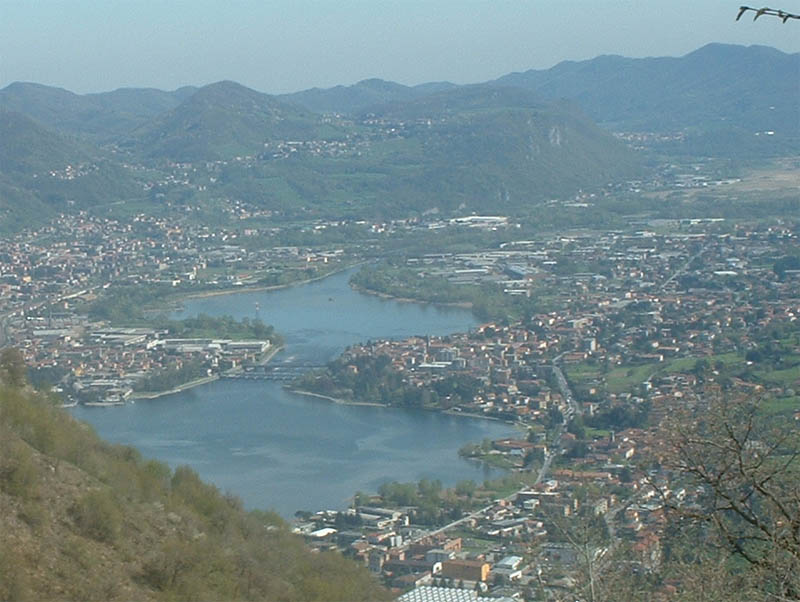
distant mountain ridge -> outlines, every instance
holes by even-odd
[[[673,131],[693,127],[714,127],[725,123],[758,131],[769,130],[798,134],[800,126],[800,53],[787,54],[770,47],[709,44],[682,57],[631,59],[618,56],[601,56],[588,61],[560,63],[551,69],[508,74],[490,83],[530,89],[544,99],[568,98],[577,102],[588,115],[599,122],[630,130]]]
[[[99,137],[105,139],[122,134],[145,123],[156,116],[176,106],[198,90],[193,87],[185,87],[169,92],[148,88],[124,88],[102,93],[79,95],[63,89],[29,82],[15,82],[0,91],[0,110],[11,111],[22,113],[48,127],[72,133]]]
[[[799,130],[800,123],[800,53],[788,54],[770,47],[710,43],[681,57],[628,58],[615,55],[604,55],[584,61],[564,61],[548,69],[514,72],[478,85],[526,88],[545,100],[567,99],[576,102],[585,113],[600,123],[630,130],[645,129],[664,131],[725,122],[748,128]],[[201,88],[188,86],[169,92],[153,89],[126,88],[97,94],[77,95],[62,89],[32,83],[16,82],[0,90],[0,109],[21,112],[48,126],[80,133],[122,133],[143,126],[149,119],[175,108]],[[408,86],[372,77],[349,86],[339,85],[328,89],[316,88],[269,97],[313,112],[357,115],[372,107],[415,100],[436,93],[461,87],[449,82],[434,82]]]
[[[172,109],[159,115],[133,132],[134,144],[143,155],[149,157],[165,157],[179,161],[226,159],[238,154],[246,154],[262,150],[265,142],[272,138],[305,139],[317,136],[321,117],[304,109],[279,101],[276,97],[264,94],[230,81],[222,81],[202,87]]]
[[[151,89],[123,89],[87,96],[33,83],[13,83],[0,91],[0,111],[5,115],[0,173],[0,211],[9,216],[0,226],[7,230],[20,207],[37,207],[33,214],[46,215],[40,208],[116,203],[132,199],[143,203],[175,197],[185,202],[202,197],[209,207],[221,199],[238,199],[290,215],[299,210],[316,215],[406,215],[435,208],[452,211],[484,209],[489,201],[495,211],[518,211],[549,198],[564,198],[586,189],[641,175],[641,159],[606,130],[681,133],[665,142],[659,153],[704,156],[757,156],[795,153],[800,144],[800,54],[790,55],[771,48],[710,44],[683,57],[634,59],[605,55],[588,61],[564,62],[550,69],[509,74],[489,83],[461,86],[442,81],[410,87],[373,78],[346,86],[273,96],[227,81],[169,92]],[[194,182],[168,174],[175,165],[194,163]],[[77,162],[91,166],[74,177]],[[70,164],[71,174],[58,175]]]
[[[520,211],[545,199],[563,196],[638,173],[638,160],[628,148],[572,109],[541,102],[530,91],[512,88],[431,86],[428,90],[440,90],[409,101],[378,104],[363,114],[345,118],[324,116],[232,82],[218,82],[196,90],[178,104],[122,135],[109,134],[111,146],[96,144],[97,137],[78,137],[88,156],[105,158],[100,167],[79,178],[36,178],[16,172],[8,181],[51,207],[67,200],[78,207],[119,200],[117,192],[98,199],[93,183],[115,166],[122,169],[113,186],[126,189],[124,198],[144,200],[175,194],[183,202],[192,198],[234,198],[292,216],[302,210],[320,216],[360,215],[406,216],[436,208],[444,211],[484,209],[488,200],[496,211]],[[48,129],[25,117],[40,136],[8,135],[6,147],[12,155],[47,157],[51,146],[42,136]],[[189,164],[203,185],[192,184],[183,176],[183,185],[165,176],[175,165]],[[63,152],[50,163],[74,163]],[[54,140],[62,140],[64,133],[51,131]],[[76,192],[87,185],[84,195]]]
[[[544,100],[570,99],[598,123],[625,130],[675,131],[687,128],[725,125],[757,131],[770,130],[797,136],[800,126],[800,53],[790,54],[765,46],[746,46],[710,43],[682,57],[634,58],[606,55],[583,61],[564,61],[549,69],[511,73],[481,85],[526,88]],[[358,113],[381,102],[402,102],[421,97],[426,85],[410,87],[383,81],[380,87],[383,94],[379,99],[369,93],[375,80],[366,80],[351,86],[301,91],[282,97],[316,111]],[[455,87],[452,83],[439,85]]]
[[[280,95],[281,99],[316,112],[325,112],[351,114],[359,113],[368,107],[397,102],[410,101],[434,93],[452,89],[458,86],[449,82],[434,82],[422,84],[415,86],[409,86],[374,78],[363,80],[350,86],[341,85],[326,89],[316,88],[293,93]]]
[[[800,53],[788,54],[766,46],[745,46],[711,43],[681,57],[634,58],[606,55],[583,61],[565,61],[548,69],[511,73],[479,85],[523,88],[532,91],[543,101],[566,99],[573,101],[591,118],[606,126],[629,131],[651,130],[661,132],[697,128],[730,128],[751,131],[770,131],[793,136],[800,134]],[[78,95],[62,89],[30,83],[16,82],[0,90],[0,109],[23,113],[45,125],[74,133],[111,137],[144,127],[153,119],[177,107],[203,88],[186,87],[170,92],[152,89],[122,89],[98,94]],[[358,115],[369,109],[388,104],[409,102],[440,92],[462,87],[448,82],[435,82],[410,86],[374,78],[351,85],[325,89],[317,88],[276,96],[262,95],[312,112]]]

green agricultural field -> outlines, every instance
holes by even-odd
[[[603,369],[596,365],[587,363],[580,363],[564,367],[571,384],[572,383],[577,386],[596,381],[602,380],[603,376]]]
[[[606,378],[606,387],[608,392],[617,394],[626,392],[646,381],[651,376],[659,371],[664,366],[661,364],[654,363],[637,366],[631,366],[621,367],[611,371]]]
[[[757,370],[755,373],[759,380],[766,383],[786,387],[800,387],[800,360],[798,363],[791,367],[777,370]]]
[[[590,427],[584,427],[587,439],[597,439],[608,438],[612,432],[609,430]]]
[[[765,414],[772,415],[792,414],[800,409],[800,396],[793,396],[789,397],[771,398],[766,400],[761,404],[760,408]]]
[[[744,357],[740,354],[734,353],[727,353],[700,358],[696,357],[678,358],[663,362],[655,362],[634,366],[628,365],[615,368],[608,373],[605,378],[606,391],[610,394],[617,394],[630,392],[650,378],[668,374],[694,372],[699,362],[706,361],[709,369],[713,370],[720,365],[726,371],[734,373],[745,365]],[[586,363],[568,367],[567,371],[570,379],[577,384],[602,378],[602,371]],[[770,374],[783,371],[774,371]]]

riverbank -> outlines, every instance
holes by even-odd
[[[361,402],[343,399],[303,390],[286,388],[287,391],[294,394],[302,395],[327,400],[340,405],[355,406],[382,407],[392,407],[387,405],[375,402]]]
[[[263,366],[267,364],[276,354],[284,349],[284,345],[280,344],[282,345],[277,345],[273,346],[265,353],[264,357],[257,362],[257,364]]]
[[[168,390],[155,392],[143,392],[133,393],[129,398],[133,400],[150,400],[173,394],[215,381],[219,379],[221,375],[215,374],[202,378],[193,380]]]
[[[398,409],[405,409],[401,407],[374,402],[363,402],[339,398],[313,392],[285,387],[286,390],[291,393],[327,400],[340,405],[355,406],[359,406],[380,407]],[[417,408],[421,410],[440,413],[452,416],[486,420],[505,423],[514,426],[518,426],[517,422],[502,419],[497,417],[474,413],[460,411],[452,408],[446,410],[442,410],[438,408]]]
[[[360,286],[351,282],[349,286],[359,293],[367,294],[390,300],[406,303],[427,304],[444,307],[456,307],[464,309],[471,309],[473,306],[472,302],[449,302],[433,301],[422,299],[418,299],[407,297],[400,297]]]
[[[196,299],[209,298],[240,293],[275,291],[303,285],[315,282],[345,271],[363,264],[364,260],[344,266],[323,274],[310,278],[274,285],[257,285],[249,286],[245,285],[216,290],[212,290],[182,293],[177,293],[169,299],[169,303],[173,304],[185,299]]]
[[[223,374],[216,374],[193,380],[168,390],[156,392],[141,392],[132,394],[130,398],[134,400],[141,399],[154,399],[183,391],[215,381],[225,375]],[[277,345],[269,349],[263,358],[259,361],[259,365],[265,365],[279,352],[284,349],[284,345]]]
[[[461,416],[471,418],[476,418],[495,421],[502,422],[509,424],[516,424],[515,422],[507,420],[492,416],[488,416],[485,414],[481,414],[469,412],[464,412],[455,408],[451,408],[446,410],[439,410],[443,413],[450,415],[457,416]]]

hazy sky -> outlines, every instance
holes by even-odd
[[[603,54],[633,56],[680,56],[710,42],[769,45],[788,52],[800,52],[800,21],[781,22],[764,16],[754,23],[750,15],[735,23],[734,18],[741,0],[480,0],[218,0],[0,0],[0,88],[14,81],[34,81],[82,93],[143,86],[173,89],[186,84],[201,85],[227,78],[264,92],[274,93],[352,83],[372,76],[408,84],[446,80],[458,83],[477,82],[532,68],[547,68],[564,59],[580,60]],[[800,0],[777,0],[768,6],[800,13]]]

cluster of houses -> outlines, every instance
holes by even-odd
[[[662,476],[639,474],[622,484],[617,466],[606,470],[558,470],[547,480],[519,491],[507,498],[494,500],[446,529],[432,532],[411,523],[414,508],[391,508],[376,506],[357,506],[344,512],[322,511],[297,522],[295,528],[315,549],[337,549],[366,566],[399,594],[406,592],[402,600],[433,599],[425,596],[445,595],[433,589],[461,590],[513,599],[525,598],[533,587],[565,592],[574,584],[573,576],[586,569],[586,562],[601,567],[606,556],[619,546],[628,546],[632,565],[645,572],[659,568],[662,556],[662,539],[666,520],[663,507],[664,496],[688,497],[685,491],[671,492]],[[580,544],[565,534],[570,520],[593,521],[605,525],[607,532]],[[580,496],[579,490],[592,490],[591,496]]]
[[[92,298],[110,286],[135,285],[162,285],[188,291],[257,284],[273,273],[340,261],[344,255],[343,249],[318,249],[294,246],[275,246],[265,249],[250,249],[244,243],[248,236],[257,233],[251,230],[213,229],[206,226],[179,225],[170,219],[140,215],[126,222],[79,213],[61,216],[46,226],[0,240],[0,313],[28,314],[43,306],[57,304],[67,311],[78,302]]]
[[[546,244],[538,243],[538,250],[514,250],[485,252],[480,263],[475,255],[427,256],[409,260],[423,275],[448,273],[456,280],[463,278],[457,264],[491,275],[528,274],[515,283],[537,290],[544,285],[550,296],[564,297],[561,310],[533,314],[527,321],[509,325],[485,324],[468,333],[437,337],[414,337],[400,341],[376,341],[350,347],[342,357],[346,362],[362,355],[386,355],[407,384],[426,389],[445,378],[464,375],[481,381],[481,390],[471,399],[440,400],[441,407],[529,422],[540,420],[551,406],[568,412],[568,397],[552,376],[553,361],[564,368],[571,382],[581,384],[579,394],[589,415],[605,405],[629,401],[632,397],[647,398],[662,412],[672,399],[694,400],[699,379],[688,364],[671,368],[657,379],[650,378],[675,359],[711,357],[727,353],[743,355],[757,348],[774,326],[791,325],[800,317],[800,275],[790,271],[779,276],[772,268],[775,256],[796,248],[796,234],[788,228],[771,226],[715,235],[706,233],[669,236],[642,231],[634,235],[609,234],[591,239],[575,236]],[[607,382],[609,372],[653,366],[634,386],[621,388]],[[573,264],[590,257],[592,266],[607,266],[596,272],[557,275],[552,268],[559,263]],[[737,376],[729,384],[745,390],[763,386]],[[596,374],[588,379],[578,374],[587,366]]]
[[[60,323],[54,328],[37,328],[33,319],[28,338],[22,339],[19,343],[29,365],[35,369],[54,369],[60,377],[58,388],[63,394],[66,403],[84,403],[90,405],[111,405],[125,403],[148,377],[155,373],[178,369],[186,363],[193,362],[201,366],[194,378],[212,378],[224,373],[234,373],[246,366],[262,361],[270,351],[271,343],[267,340],[243,340],[187,338],[170,338],[167,332],[145,328],[120,328],[98,327],[79,320],[77,324]]]
[[[267,350],[270,341],[238,342],[227,340],[170,342],[166,333],[148,329],[113,329],[100,319],[90,320],[86,310],[99,298],[111,291],[140,286],[159,286],[187,293],[273,282],[273,273],[279,283],[288,270],[304,270],[316,264],[339,264],[345,253],[340,249],[313,249],[305,247],[283,246],[251,250],[238,243],[247,233],[201,226],[178,225],[169,219],[140,215],[126,223],[82,213],[61,216],[46,226],[0,240],[0,342],[20,348],[33,371],[49,371],[49,381],[59,380],[71,402],[123,403],[140,381],[164,369],[179,369],[184,363],[201,363],[209,376],[258,360]]]
[[[587,561],[603,571],[612,552],[624,546],[636,571],[654,571],[662,561],[666,502],[699,506],[702,490],[687,490],[656,462],[663,447],[658,428],[621,428],[615,432],[566,430],[552,446],[537,427],[554,407],[571,420],[579,414],[584,420],[622,404],[633,411],[648,403],[650,425],[655,425],[676,408],[692,407],[722,388],[739,396],[756,391],[792,398],[800,383],[759,380],[750,369],[757,360],[752,352],[766,343],[774,346],[780,331],[795,332],[800,310],[800,274],[790,270],[779,274],[773,267],[775,258],[796,249],[796,232],[780,226],[763,226],[712,235],[688,233],[671,237],[642,232],[630,237],[616,235],[576,244],[576,239],[564,242],[564,255],[537,252],[536,266],[517,255],[502,268],[502,277],[513,276],[533,289],[538,278],[553,285],[552,293],[567,300],[560,311],[534,314],[527,321],[513,324],[485,324],[468,333],[438,337],[414,337],[399,341],[375,341],[349,348],[342,357],[357,372],[358,356],[386,356],[406,384],[430,390],[440,381],[468,376],[481,384],[472,398],[439,399],[442,408],[517,421],[529,426],[529,438],[493,440],[487,453],[505,456],[511,465],[526,471],[525,456],[556,457],[546,479],[505,499],[497,500],[444,531],[429,537],[408,521],[414,509],[383,509],[396,513],[388,523],[370,523],[345,535],[330,525],[321,537],[308,537],[313,546],[334,546],[361,560],[404,596],[400,600],[472,599],[481,592],[511,599],[525,598],[532,590],[570,590]],[[562,533],[569,521],[593,520],[605,526],[606,536],[583,550]],[[580,254],[608,264],[612,272],[556,276],[546,261],[576,261]],[[418,257],[409,264],[441,276],[465,256]],[[496,276],[507,257],[496,257],[491,265],[462,265]],[[733,361],[738,370],[726,376],[725,361]],[[616,244],[627,245],[624,254],[608,252]],[[314,517],[315,526],[330,519],[322,512]],[[453,270],[451,281],[467,280]],[[562,367],[570,383],[559,382]],[[783,356],[798,355],[797,345]],[[645,474],[637,467],[654,466]],[[577,411],[569,402],[577,397]],[[580,453],[569,454],[580,443]]]

